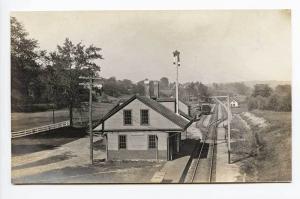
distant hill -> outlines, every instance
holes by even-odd
[[[255,86],[253,85],[260,84],[267,84],[271,87],[274,88],[279,85],[289,85],[292,83],[289,81],[282,81],[270,80],[268,81],[244,81],[243,83],[247,86],[251,87],[252,88]]]

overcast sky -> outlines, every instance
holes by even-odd
[[[106,78],[112,76],[121,79],[127,78],[135,82],[146,78],[154,80],[166,76],[171,80],[175,80],[175,68],[172,64],[172,52],[176,49],[181,52],[181,64],[179,77],[181,82],[194,81],[200,81],[205,83],[262,80],[291,80],[291,37],[290,12],[285,10],[269,10],[253,11],[245,10],[243,11],[110,11],[88,12],[15,12],[11,14],[24,24],[30,36],[38,40],[41,48],[50,51],[55,49],[57,44],[62,44],[66,36],[76,43],[81,41],[87,45],[92,44],[101,48],[104,59],[100,62],[101,68],[101,75]]]

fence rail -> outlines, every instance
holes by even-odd
[[[68,126],[70,126],[70,121],[68,120],[66,121],[65,121],[53,124],[42,126],[34,128],[28,129],[12,132],[12,138],[15,138],[22,137],[38,133],[51,130],[60,128]]]

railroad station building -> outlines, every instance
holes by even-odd
[[[179,101],[179,106],[178,104],[179,113],[180,115],[189,121],[193,120],[192,119],[191,112],[191,107],[187,102],[180,100]],[[171,110],[175,113],[176,111],[176,99],[174,98],[158,98],[155,100],[167,108]]]
[[[186,130],[192,122],[175,113],[175,112],[159,102],[149,97],[143,96],[135,95],[124,102],[119,104],[103,117],[99,124],[94,130],[100,132],[105,136],[106,142],[106,150],[107,160],[172,160],[175,154],[180,151],[181,140],[185,138]]]
[[[147,97],[147,95],[151,96],[151,99],[155,100],[161,104],[175,113],[176,113],[176,99],[171,97],[163,98],[160,97],[160,88],[159,83],[158,81],[154,81],[153,84],[153,93],[150,92],[150,86],[148,89],[148,85],[145,85],[145,92]],[[191,105],[188,103],[180,99],[178,101],[178,109],[179,114],[187,120],[190,121],[192,120],[191,113]]]

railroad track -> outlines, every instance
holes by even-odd
[[[218,119],[218,110],[219,106],[216,106],[215,111],[214,117],[212,121],[213,121],[208,127],[207,133],[203,139],[203,140],[199,150],[198,148],[199,153],[196,154],[196,158],[190,166],[188,174],[186,177],[185,183],[209,183],[214,182],[216,178],[215,174],[216,168],[216,156],[217,150],[216,152],[217,132],[217,128],[218,124],[225,120],[224,119]],[[206,152],[207,154],[207,158],[203,159],[203,155],[204,157]],[[209,146],[208,151],[207,150],[207,146]]]

